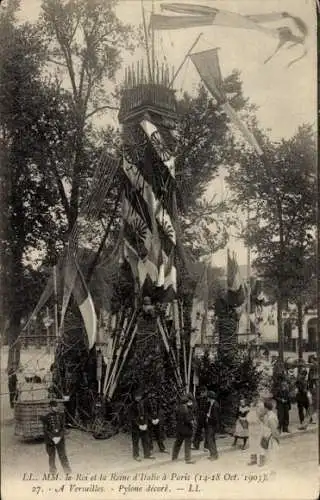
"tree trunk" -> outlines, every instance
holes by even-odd
[[[8,342],[9,346],[7,366],[8,373],[14,371],[14,372],[18,369],[20,362],[20,352],[21,344],[18,338],[20,334],[20,326],[21,314],[15,313],[11,318],[9,328],[9,333]]]
[[[298,359],[301,360],[303,359],[303,309],[301,300],[300,298],[297,302],[297,317],[298,337]]]
[[[279,347],[278,349],[279,353],[279,357],[282,362],[284,361],[284,342],[283,321],[282,317],[283,307],[283,301],[280,297],[277,302],[277,316],[278,336],[278,341]]]

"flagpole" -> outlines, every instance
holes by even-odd
[[[188,51],[183,60],[179,66],[177,70],[173,76],[171,81],[169,85],[169,88],[171,88],[176,78],[180,72],[182,68],[189,56],[194,47],[196,46],[203,33],[200,33]]]
[[[181,302],[181,319],[182,339],[183,355],[184,375],[184,379],[186,385],[187,383],[187,360],[186,351],[185,332],[184,326],[183,307],[183,302]]]
[[[151,68],[150,57],[149,42],[147,28],[146,22],[145,11],[143,3],[143,0],[141,0],[141,4],[142,14],[143,23],[145,39],[146,48],[147,62],[148,68],[149,80],[151,83],[152,79],[152,70]]]
[[[247,248],[247,323],[246,327],[247,331],[247,343],[249,343],[250,336],[251,330],[250,316],[251,308],[251,255],[250,246],[248,243]],[[248,201],[247,216],[247,227],[249,230],[250,220],[250,206]]]
[[[155,31],[152,25],[151,32],[151,51],[152,71],[152,80],[154,84],[155,82]],[[155,5],[154,0],[152,0],[152,16],[153,18],[155,7]]]

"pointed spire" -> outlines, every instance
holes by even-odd
[[[136,80],[135,75],[134,64],[132,64],[132,86],[135,87],[136,85]]]
[[[131,88],[132,86],[132,79],[131,70],[129,66],[128,69],[128,88]]]

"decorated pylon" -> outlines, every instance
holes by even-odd
[[[117,390],[121,394],[125,386],[127,390],[142,389],[146,392],[151,389],[157,392],[165,412],[165,406],[170,404],[170,390],[172,394],[171,400],[175,401],[177,392],[182,386],[174,333],[168,327],[166,320],[166,311],[173,306],[177,291],[176,250],[176,232],[175,227],[176,209],[175,198],[176,194],[175,165],[175,131],[177,115],[177,106],[174,92],[170,87],[168,67],[155,63],[152,74],[144,72],[143,63],[126,69],[126,77],[120,106],[119,119],[122,129],[123,158],[121,171],[123,190],[123,235],[121,261],[130,271],[135,285],[134,292],[135,301],[131,305],[129,323],[124,332],[124,342],[115,376],[112,382],[107,383],[107,397],[115,397]],[[170,387],[162,397],[163,387]]]
[[[156,65],[153,77],[148,81],[141,63],[136,68],[129,68],[126,73],[126,80],[120,107],[119,120],[122,126],[123,146],[123,163],[122,167],[124,191],[123,206],[124,237],[123,246],[123,257],[129,264],[135,281],[137,294],[141,296],[150,296],[158,302],[166,302],[172,300],[176,290],[176,277],[175,254],[176,245],[175,218],[175,144],[174,131],[176,124],[176,102],[174,92],[169,85],[169,71],[167,67]]]

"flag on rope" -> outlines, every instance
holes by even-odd
[[[198,72],[202,80],[205,84],[207,88],[210,92],[216,99],[220,103],[226,101],[226,97],[223,90],[222,85],[222,78],[218,55],[219,48],[212,49],[199,52],[189,55]]]
[[[81,313],[87,334],[89,349],[91,349],[96,341],[97,331],[97,319],[94,304],[91,295],[77,261],[75,254],[69,250],[65,263],[64,276],[65,297],[70,297],[71,292],[72,293]],[[67,300],[63,305],[63,314],[64,316],[68,305]]]
[[[204,263],[204,267],[201,274],[196,286],[194,294],[192,306],[191,321],[193,332],[191,336],[191,347],[194,347],[201,338],[204,331],[204,327],[206,323],[206,319],[208,311],[208,267],[207,263]]]
[[[237,127],[247,141],[260,157],[263,153],[260,147],[254,136],[245,124],[238,116],[227,100],[227,98],[223,90],[222,82],[222,78],[218,56],[218,48],[195,53],[190,55],[190,57],[204,83],[209,91],[222,107],[230,119]]]
[[[307,51],[305,47],[306,39],[308,35],[308,27],[302,19],[287,12],[276,12],[253,15],[246,15],[223,10],[208,6],[177,3],[170,4],[162,4],[161,9],[173,12],[179,14],[186,14],[188,15],[175,16],[151,14],[150,25],[154,30],[184,29],[190,27],[210,26],[213,25],[232,28],[237,28],[257,31],[278,39],[278,44],[274,53],[263,62],[267,63],[285,44],[299,45],[304,46],[304,51],[302,55],[290,62],[288,67],[306,55]],[[281,22],[281,26],[274,28],[265,27],[264,24],[270,22]]]

